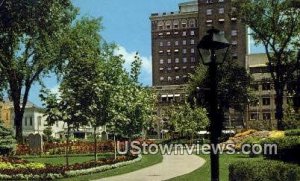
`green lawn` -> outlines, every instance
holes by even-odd
[[[66,160],[64,156],[60,155],[50,155],[52,156],[34,157],[31,156],[27,157],[22,157],[22,158],[31,162],[47,163],[50,164],[54,165],[65,164],[66,162]],[[72,164],[86,162],[94,159],[94,155],[90,154],[86,155],[70,155],[69,160],[69,164]],[[105,154],[98,154],[98,158],[114,157],[112,153],[107,153]]]
[[[100,173],[93,174],[80,176],[62,179],[59,180],[63,181],[85,181],[98,179],[113,176],[123,174],[135,171],[143,168],[148,167],[155,164],[162,162],[162,158],[163,159],[161,154],[156,154],[158,155],[143,155],[142,160],[138,162],[122,167],[110,170],[105,171]]]
[[[205,159],[206,161],[206,163],[200,168],[188,174],[171,179],[168,181],[210,181],[210,162],[209,155],[200,155],[200,157]],[[223,181],[228,181],[228,177],[229,173],[228,168],[229,164],[238,160],[255,159],[259,160],[262,159],[263,159],[263,157],[253,158],[249,158],[249,156],[245,155],[232,155],[222,154],[224,155],[220,155],[220,180]]]

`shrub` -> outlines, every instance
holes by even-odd
[[[269,137],[270,138],[283,138],[285,136],[285,132],[283,131],[271,131]]]
[[[268,154],[268,150],[264,155],[266,158],[279,160],[296,163],[300,163],[300,153],[299,155],[300,149],[300,137],[298,136],[289,136],[284,138],[272,139],[272,138],[261,141],[261,144],[276,144],[277,146],[277,154]]]
[[[285,132],[285,136],[300,136],[300,129],[295,129],[291,130],[286,130]]]
[[[241,144],[241,146],[245,144],[247,144],[251,145],[251,148],[248,149],[250,150],[244,150],[246,151],[250,151],[250,152],[249,156],[251,157],[260,156],[258,155],[253,153],[253,149],[252,146],[255,144],[259,144],[261,139],[263,138],[252,136],[250,136],[246,138],[246,140],[245,138]]]
[[[255,160],[248,160],[246,161],[240,161],[233,163],[229,165],[229,181],[293,181],[300,180],[300,167],[296,165],[292,164],[285,163],[280,161],[265,160],[261,161]]]

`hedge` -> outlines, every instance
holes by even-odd
[[[300,136],[300,129],[295,129],[291,130],[286,130],[285,132],[285,136]]]
[[[273,139],[266,139],[262,141],[261,140],[261,144],[276,144],[277,146],[277,154],[268,154],[268,152],[263,154],[266,158],[280,160],[288,162],[297,163],[299,163],[300,165],[300,137],[298,136],[286,136],[288,137]]]
[[[300,180],[300,167],[294,164],[290,164],[282,162],[283,161],[265,160],[261,161],[253,160],[248,160],[246,161],[238,161],[233,163],[229,165],[229,181],[293,181]]]

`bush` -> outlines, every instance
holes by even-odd
[[[285,136],[300,136],[300,129],[295,129],[291,130],[286,130],[285,132]]]
[[[298,136],[289,136],[287,137],[275,139],[269,138],[271,139],[266,139],[261,142],[261,144],[276,144],[277,146],[277,154],[268,154],[268,150],[264,155],[266,158],[280,160],[295,163],[300,163],[300,137]]]
[[[251,157],[260,156],[256,154],[254,154],[252,150],[253,150],[252,147],[254,144],[259,144],[261,139],[263,138],[252,136],[250,136],[246,138],[246,140],[245,138],[241,144],[241,146],[245,144],[247,144],[251,145],[251,149],[250,147],[249,150],[244,150],[246,151],[250,151],[250,152],[249,156]]]
[[[285,163],[280,161],[265,160],[261,161],[255,160],[248,160],[246,161],[240,161],[233,163],[229,165],[229,181],[293,181],[300,180],[300,167],[296,165],[292,164]]]

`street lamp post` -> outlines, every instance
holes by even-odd
[[[218,107],[217,90],[218,85],[217,80],[217,71],[218,65],[222,64],[226,58],[230,44],[225,38],[223,34],[218,30],[213,28],[208,30],[206,35],[202,38],[197,46],[199,52],[200,58],[204,65],[206,65],[209,67],[208,69],[210,81],[209,107],[210,129],[210,135],[211,149],[210,154],[211,166],[211,181],[219,181],[219,149],[212,149],[213,148],[217,148],[219,138],[221,134],[222,130],[223,114],[222,116]],[[220,56],[220,54],[224,54]]]

